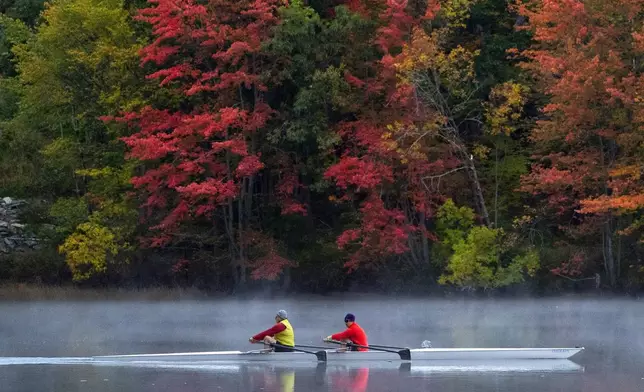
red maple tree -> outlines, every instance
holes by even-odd
[[[163,246],[174,240],[182,221],[205,218],[214,223],[218,232],[227,235],[237,279],[243,281],[250,263],[248,259],[249,247],[261,242],[269,244],[270,240],[262,237],[256,241],[249,241],[243,237],[252,231],[250,217],[253,188],[256,176],[265,167],[257,145],[259,134],[275,112],[265,102],[262,95],[267,89],[260,75],[266,62],[260,46],[268,39],[272,27],[278,23],[277,14],[278,0],[248,0],[244,1],[214,0],[203,2],[193,1],[150,0],[153,6],[140,11],[138,19],[151,25],[155,40],[142,50],[142,64],[158,67],[147,78],[159,80],[159,85],[173,90],[181,102],[178,106],[162,109],[150,106],[138,112],[127,114],[118,119],[137,129],[134,134],[123,139],[129,148],[129,156],[144,162],[145,173],[133,179],[134,186],[147,196],[144,205],[151,212],[170,210],[152,229],[157,232],[152,239],[151,246]],[[286,265],[270,244],[264,258],[280,259],[277,265]],[[294,190],[290,177],[280,190],[284,195]],[[301,208],[292,203],[287,210],[300,212]],[[274,270],[269,268],[269,277],[274,277]]]

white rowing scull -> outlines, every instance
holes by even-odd
[[[364,352],[335,350],[322,350],[308,353],[300,352],[224,351],[152,354],[93,356],[92,361],[147,362],[197,362],[201,363],[216,362],[264,361],[275,362],[288,361],[286,362],[301,361],[322,360],[319,355],[311,355],[321,351],[325,353],[325,361],[408,361],[396,352],[368,351]],[[410,361],[439,360],[518,360],[567,359],[583,350],[583,348],[425,348],[409,349]]]

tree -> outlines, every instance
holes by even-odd
[[[147,196],[143,206],[150,212],[162,215],[152,228],[158,232],[151,240],[151,246],[162,246],[187,242],[180,229],[182,222],[203,219],[211,221],[209,236],[226,235],[235,282],[242,285],[252,264],[249,255],[252,251],[250,238],[272,239],[262,236],[254,222],[254,192],[260,172],[265,167],[259,150],[263,132],[274,111],[267,105],[263,96],[268,88],[262,79],[267,60],[261,50],[277,21],[278,2],[273,0],[245,1],[212,0],[204,4],[192,1],[177,3],[166,0],[154,1],[155,6],[141,10],[139,19],[150,24],[155,40],[143,49],[142,63],[159,67],[147,77],[159,80],[159,85],[174,89],[181,99],[180,103],[162,108],[149,107],[125,115],[119,119],[139,131],[123,139],[129,148],[129,156],[145,164],[145,174],[133,178],[134,187]],[[277,246],[266,246],[269,259],[277,265],[271,271],[288,263],[275,253]],[[148,215],[152,221],[157,216]]]
[[[140,73],[135,72],[139,46],[122,1],[60,0],[48,5],[42,16],[43,22],[28,39],[14,46],[17,74],[13,80],[19,99],[18,109],[3,128],[11,131],[4,136],[11,148],[4,157],[15,167],[25,166],[14,179],[10,177],[6,181],[26,194],[44,194],[53,203],[49,218],[62,223],[60,233],[68,237],[61,248],[76,279],[88,279],[92,272],[104,272],[108,263],[104,255],[128,250],[128,238],[134,234],[136,213],[126,196],[131,169],[123,159],[123,147],[116,140],[119,130],[106,128],[98,116],[137,106],[144,87]],[[88,270],[78,267],[88,263],[96,267]],[[84,216],[87,221],[78,221],[78,216]],[[81,208],[66,208],[69,204]]]
[[[534,33],[534,46],[522,53],[526,60],[524,66],[537,80],[538,86],[548,99],[532,136],[536,152],[531,172],[523,178],[523,190],[543,200],[543,213],[552,222],[559,225],[554,235],[567,235],[566,247],[591,248],[586,252],[571,251],[571,256],[585,272],[595,272],[601,266],[610,286],[615,287],[622,272],[622,261],[626,253],[635,249],[624,249],[622,239],[637,229],[643,199],[637,162],[641,159],[642,92],[642,15],[640,2],[620,0],[598,1],[555,0],[551,1],[529,1],[518,4],[517,11],[528,19],[529,25],[522,27]]]
[[[370,44],[377,50],[360,64],[345,71],[345,78],[350,85],[360,105],[355,107],[353,117],[340,122],[337,127],[338,134],[342,139],[341,159],[326,171],[325,176],[335,183],[343,201],[355,201],[360,212],[360,227],[347,229],[338,239],[339,247],[352,249],[352,256],[346,265],[351,271],[363,264],[374,265],[393,256],[399,257],[411,252],[406,264],[417,270],[426,266],[429,252],[428,240],[433,237],[425,227],[430,210],[431,196],[421,189],[422,177],[435,167],[414,151],[420,146],[416,143],[409,151],[388,139],[394,131],[414,125],[413,100],[409,83],[405,82],[399,83],[396,66],[406,55],[399,53],[408,37],[408,28],[419,23],[427,7],[423,6],[420,13],[414,9],[418,5],[404,2],[389,1],[376,7],[357,7],[372,15],[377,22],[377,29]]]
[[[442,252],[436,255],[448,258],[445,268],[445,272],[439,279],[439,283],[444,284],[450,283],[465,289],[481,289],[485,290],[502,287],[523,282],[526,275],[533,277],[539,266],[539,256],[534,248],[528,248],[517,252],[516,236],[506,234],[503,229],[498,229],[474,225],[474,214],[471,209],[463,207],[458,208],[450,198],[440,208],[437,215],[437,233],[442,240],[439,245]]]

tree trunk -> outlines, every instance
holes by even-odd
[[[238,202],[238,243],[239,255],[238,259],[239,273],[240,275],[239,280],[239,284],[243,286],[246,282],[246,255],[245,248],[243,240],[244,226],[244,213],[243,202],[245,198],[245,193],[244,189],[247,180],[243,179],[240,188],[240,196]]]
[[[464,145],[461,145],[461,158],[467,169],[466,171],[474,197],[475,206],[478,213],[486,226],[491,228],[491,224],[484,196],[473,157],[467,151]]]
[[[462,138],[459,130],[460,118],[464,116],[469,117],[469,114],[464,113],[454,112],[455,108],[450,106],[449,102],[443,95],[441,88],[441,77],[434,68],[429,75],[420,76],[415,81],[416,90],[417,97],[439,113],[447,119],[447,123],[445,127],[442,131],[442,137],[453,147],[466,169],[468,178],[474,197],[474,204],[477,212],[487,227],[491,227],[490,220],[485,201],[484,196],[473,157],[469,151],[466,144]]]
[[[617,275],[616,272],[614,254],[613,250],[612,231],[610,219],[603,225],[603,242],[602,240],[604,262],[606,273],[611,287],[615,288],[616,286]]]
[[[499,186],[498,171],[499,165],[499,161],[498,146],[495,142],[495,183],[494,206],[494,228],[498,228],[498,206]]]
[[[242,274],[240,270],[241,264],[240,262],[241,250],[237,245],[237,236],[235,232],[235,228],[234,221],[235,217],[233,201],[231,198],[227,204],[227,208],[224,209],[224,217],[228,240],[230,255],[229,254],[230,260],[231,271],[235,288],[239,287],[243,283],[242,278]],[[228,150],[226,154],[227,174],[229,179],[232,178],[232,174],[230,158],[230,153]]]

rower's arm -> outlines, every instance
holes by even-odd
[[[353,338],[353,334],[354,336],[352,329],[349,328],[344,331],[343,332],[331,335],[331,338],[334,340],[342,340],[349,339]]]
[[[258,334],[252,337],[255,340],[261,340],[265,338],[267,336],[272,336],[286,329],[285,325],[281,323],[277,323],[272,327],[271,328],[261,332]]]

